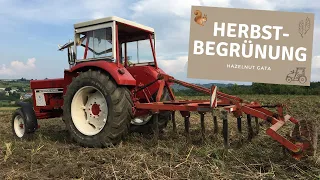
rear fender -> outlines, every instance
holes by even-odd
[[[74,74],[75,72],[86,71],[90,69],[97,69],[102,70],[110,74],[112,77],[116,82],[119,85],[136,86],[136,81],[130,73],[124,66],[120,64],[119,67],[115,63],[111,62],[109,62],[102,60],[98,60],[100,61],[95,61],[83,62],[79,63],[73,67],[69,70],[66,70],[65,75],[69,73]]]

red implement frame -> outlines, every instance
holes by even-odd
[[[309,146],[307,145],[294,143],[285,138],[276,132],[288,121],[298,125],[298,121],[292,117],[288,115],[284,116],[283,111],[284,105],[280,104],[274,105],[263,106],[256,102],[245,102],[238,97],[230,95],[217,91],[215,85],[210,89],[199,86],[178,80],[172,77],[165,74],[159,74],[158,81],[161,81],[157,95],[156,102],[152,102],[144,103],[135,102],[136,109],[147,110],[156,113],[162,110],[176,111],[180,111],[183,117],[190,117],[190,111],[198,112],[200,113],[211,112],[215,109],[218,109],[233,113],[237,118],[242,117],[242,113],[256,117],[262,119],[272,124],[272,126],[266,130],[266,133],[285,147],[295,154],[294,157],[296,158],[300,158],[299,154],[306,148]],[[195,90],[212,96],[210,100],[185,100],[181,101],[175,100],[173,93],[167,83],[175,83]],[[167,88],[171,97],[172,101],[168,101],[160,102],[160,98],[163,92],[164,88]],[[265,108],[277,108],[277,113],[275,113]]]

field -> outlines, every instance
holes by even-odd
[[[29,81],[25,80],[25,81],[18,80],[12,81],[4,81],[0,79],[0,88],[8,88],[6,87],[16,88],[20,87],[26,90],[30,90],[30,85]]]
[[[222,135],[213,134],[212,129],[213,125],[211,115],[207,113],[205,121],[207,138],[205,142],[201,142],[199,115],[194,113],[190,118],[192,143],[187,146],[183,132],[184,128],[183,121],[179,113],[176,113],[178,135],[174,136],[170,122],[165,134],[156,142],[150,138],[137,134],[132,134],[124,141],[116,147],[103,149],[83,148],[72,142],[69,138],[61,119],[40,120],[39,123],[41,127],[30,141],[15,140],[12,135],[11,128],[11,118],[12,108],[0,108],[0,179],[320,179],[320,152],[315,156],[301,161],[297,161],[282,153],[282,147],[263,132],[268,126],[260,127],[260,134],[250,142],[246,140],[246,124],[243,122],[243,130],[244,142],[241,146],[239,142],[241,136],[237,134],[234,118],[229,117],[230,134],[232,142],[230,149],[224,149]],[[248,100],[257,100],[264,103],[272,103],[279,102],[288,104],[292,115],[298,119],[305,119],[319,122],[320,96],[272,96],[256,95],[254,96],[240,96]],[[284,133],[289,131],[292,127],[288,125],[283,129]],[[220,131],[222,126],[219,118],[219,125]],[[184,99],[186,97],[178,97]]]

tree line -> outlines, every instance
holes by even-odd
[[[239,85],[235,84],[227,87],[218,87],[218,90],[224,93],[236,95],[247,94],[257,94],[272,95],[270,94],[277,95],[320,95],[320,82],[311,82],[310,86],[306,86],[286,85],[274,84],[256,83],[252,83],[252,85]],[[175,95],[178,96],[200,96],[207,95],[202,93],[191,89],[185,89],[183,90],[174,90]]]

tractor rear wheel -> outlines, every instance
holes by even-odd
[[[137,117],[133,119],[130,127],[130,131],[144,134],[151,134],[153,133],[153,129],[155,117],[155,115],[147,115],[143,117]],[[159,114],[158,125],[160,132],[164,132],[163,131],[167,126],[168,122],[170,119],[171,115],[171,111],[160,111]],[[167,90],[165,89],[164,88],[162,99],[161,97],[161,101],[166,101],[171,100],[171,99]],[[157,91],[154,95],[153,99],[155,99],[157,94]]]
[[[99,71],[92,71],[90,70],[82,73],[74,79],[68,87],[64,100],[63,111],[63,118],[67,128],[73,140],[86,147],[105,147],[118,144],[127,134],[129,130],[130,122],[132,115],[132,108],[133,104],[131,99],[129,90],[125,87],[119,86],[107,75]]]
[[[306,76],[300,76],[299,78],[299,82],[302,84],[304,84],[307,80]]]

